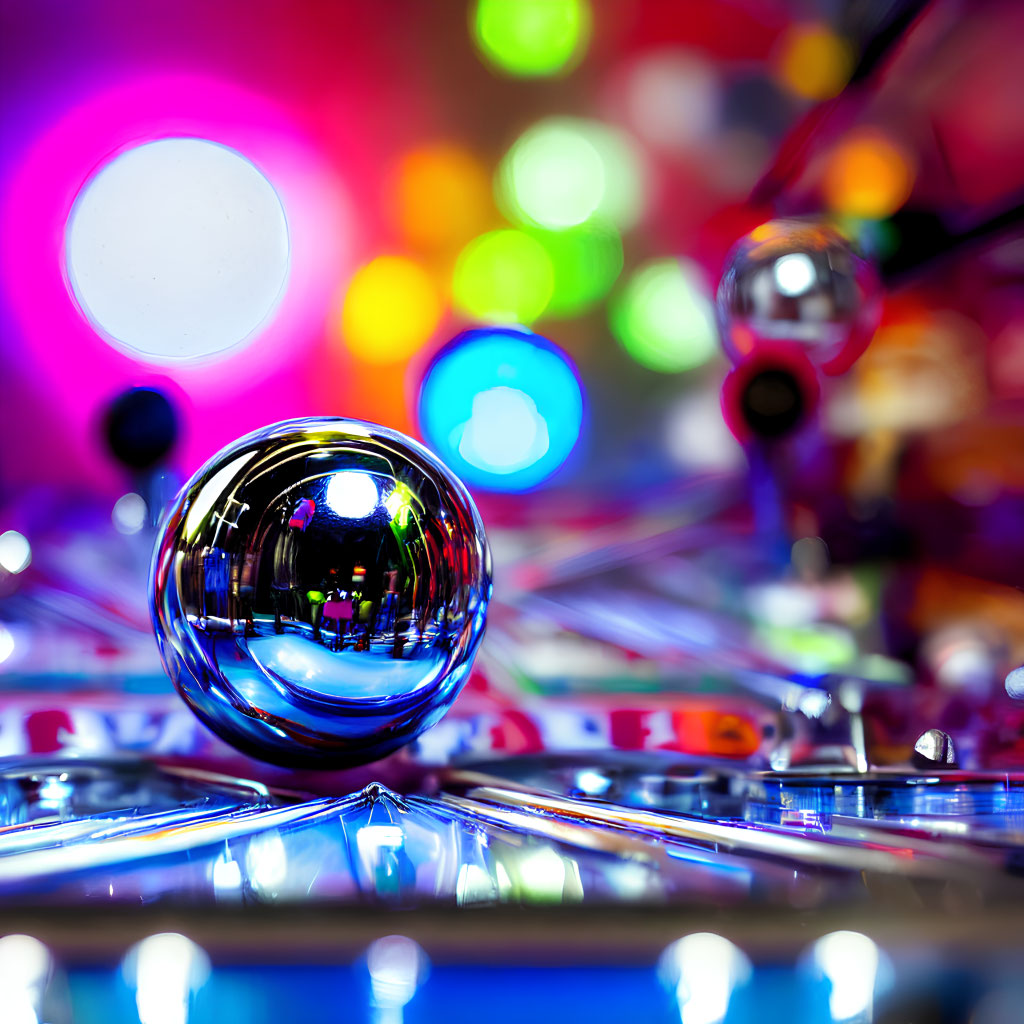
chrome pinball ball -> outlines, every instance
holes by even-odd
[[[378,425],[340,418],[289,420],[249,434],[219,453],[192,477],[169,508],[155,549],[150,582],[151,612],[163,662],[178,691],[196,715],[224,740],[254,757],[285,766],[334,768],[373,761],[405,744],[444,715],[465,682],[483,632],[491,585],[490,559],[481,519],[465,487],[432,453],[410,438]]]
[[[879,278],[872,264],[858,255],[842,234],[825,224],[782,219],[765,223],[741,239],[731,251],[718,289],[716,306],[723,347],[734,363],[749,357],[763,343],[795,342],[803,346],[812,362],[826,374],[840,374],[849,369],[866,348],[880,321],[882,292]]]

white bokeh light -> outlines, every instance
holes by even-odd
[[[38,940],[28,935],[14,934],[0,938],[0,992],[2,996],[2,1019],[9,1024],[37,1024],[45,992],[53,967],[52,958],[46,946]]]
[[[169,138],[141,145],[116,156],[85,184],[77,198],[66,228],[66,260],[69,283],[84,314],[103,336],[141,361],[164,364],[216,355],[251,337],[268,319],[283,294],[289,267],[289,237],[285,214],[278,195],[266,177],[240,153],[206,139]]]
[[[680,1014],[681,1024],[721,1024],[725,1019],[734,990],[749,981],[753,968],[746,955],[732,942],[714,933],[702,932],[689,935],[670,944],[663,952],[659,960],[658,973],[664,985],[674,992]]]
[[[210,960],[203,949],[183,935],[176,933],[161,933],[147,937],[130,949],[122,965],[125,978],[135,989],[137,1011],[140,1024],[189,1024],[190,996],[204,985],[210,974]]]
[[[866,1024],[871,1020],[877,975],[879,970],[880,954],[878,947],[870,938],[858,932],[842,930],[826,935],[816,941],[811,950],[814,963],[831,984],[829,1006],[833,1021]]]
[[[145,500],[138,494],[134,492],[128,492],[120,497],[114,504],[111,516],[114,527],[121,533],[127,535],[138,533],[145,525],[148,509]]]
[[[412,939],[399,935],[391,935],[375,940],[367,949],[366,964],[370,979],[373,1007],[379,1011],[399,1011],[410,1002],[428,972],[428,961],[421,947]],[[374,1016],[379,1020],[402,1020],[401,1012],[389,1014],[379,1012]]]
[[[11,574],[17,574],[25,570],[31,563],[31,548],[28,539],[16,530],[8,530],[0,535],[0,568]]]

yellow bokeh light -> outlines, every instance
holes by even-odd
[[[842,141],[829,156],[823,176],[822,191],[827,205],[839,216],[880,219],[890,216],[904,204],[911,192],[915,175],[911,159],[904,149],[878,130],[865,129],[852,134]]]
[[[436,330],[442,314],[442,304],[430,275],[417,263],[400,256],[381,256],[360,268],[352,278],[345,298],[342,316],[342,332],[345,343],[353,354],[364,361],[382,364],[403,361],[419,349]]]
[[[435,251],[456,249],[484,230],[492,216],[490,175],[483,165],[471,152],[454,144],[436,143],[413,150],[402,158],[392,179],[388,207],[393,212],[396,225],[409,246]]]
[[[781,84],[795,95],[812,100],[823,100],[836,96],[845,86],[853,69],[853,51],[849,43],[821,23],[803,23],[791,26],[782,36],[774,60],[776,75]]]

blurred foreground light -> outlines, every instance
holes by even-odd
[[[148,937],[131,948],[125,958],[122,969],[126,981],[136,989],[136,1003],[140,1024],[188,1024],[191,997],[208,979],[210,971],[209,959],[201,947],[179,933],[161,933]]]
[[[401,1019],[400,1012],[411,1000],[428,973],[429,962],[422,948],[412,939],[399,935],[391,935],[376,940],[367,948],[366,963],[370,981],[373,1006],[387,1016],[387,1011],[398,1011],[398,1015],[392,1015],[392,1019]]]
[[[148,514],[148,510],[145,500],[138,494],[134,492],[129,492],[118,498],[113,507],[111,515],[112,522],[117,531],[126,535],[131,535],[137,533],[143,528]]]
[[[345,299],[342,317],[342,332],[346,345],[355,356],[368,362],[382,364],[406,360],[426,342],[437,328],[442,312],[441,300],[429,275],[419,264],[399,256],[381,256],[360,268],[351,279]]]
[[[612,225],[591,222],[584,225],[562,231],[536,231],[531,233],[543,246],[550,260],[553,271],[553,294],[544,313],[548,316],[571,318],[585,313],[603,298],[614,284],[622,270],[623,256],[621,238]]]
[[[66,227],[66,267],[71,288],[84,314],[101,335],[139,361],[162,364],[217,355],[250,338],[267,321],[282,296],[289,271],[289,235],[284,211],[274,187],[245,156],[212,141],[194,138],[167,138],[132,148],[112,159],[83,187],[76,200]]]
[[[610,310],[610,325],[613,333],[631,357],[643,366],[656,371],[670,373],[690,370],[709,361],[718,349],[713,309],[697,267],[687,260],[661,259],[647,263],[637,270],[613,301]]]
[[[882,219],[895,213],[907,201],[913,186],[915,173],[909,156],[903,148],[880,131],[866,128],[850,134],[830,154],[823,174],[822,187],[824,199],[832,211],[840,216],[870,219]]]
[[[13,529],[0,534],[0,568],[11,574],[17,574],[27,569],[31,562],[31,547],[26,537]]]
[[[555,117],[546,119],[529,128],[511,147],[499,167],[497,185],[499,202],[512,218],[544,228],[560,230],[582,224],[595,216],[621,229],[631,227],[643,212],[645,177],[641,156],[628,136],[616,129],[598,121],[576,118]]]
[[[564,354],[544,338],[524,331],[497,328],[468,331],[455,339],[439,353],[425,375],[419,398],[419,422],[427,443],[469,484],[500,491],[522,491],[539,484],[564,464],[580,436],[584,399],[575,371]]]
[[[401,158],[391,183],[389,208],[393,211],[397,226],[410,246],[433,250],[460,247],[484,228],[491,213],[491,186],[489,173],[472,153],[458,146],[446,143],[436,143],[413,150]]]
[[[571,70],[585,53],[590,38],[591,14],[588,0],[477,0],[471,26],[476,44],[484,58],[500,72],[517,77],[545,77]]]
[[[781,38],[774,57],[777,79],[791,93],[809,100],[824,100],[836,96],[845,86],[853,69],[854,55],[852,47],[826,25],[818,23],[800,23],[789,27]]]
[[[36,1024],[41,1020],[42,1006],[47,985],[53,969],[52,957],[46,946],[37,939],[24,934],[14,934],[0,938],[0,1018],[7,1024]]]
[[[474,319],[495,323],[531,323],[543,313],[551,299],[554,287],[554,273],[550,258],[541,243],[524,232],[513,230],[498,230],[483,235],[473,240],[460,254],[455,267],[452,286],[453,302],[462,312]]]
[[[677,1001],[682,1024],[719,1024],[725,1019],[734,989],[748,981],[752,970],[749,959],[735,944],[717,934],[704,932],[690,935],[678,940],[667,947],[659,958],[658,973],[663,984],[673,992]]]
[[[811,953],[815,965],[830,983],[829,1007],[833,1022],[870,1022],[880,959],[879,949],[871,939],[861,933],[850,931],[837,931],[822,937],[814,943]]]

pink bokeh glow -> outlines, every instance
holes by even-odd
[[[185,472],[242,433],[278,419],[317,412],[305,407],[310,365],[322,356],[326,321],[351,261],[353,227],[343,185],[286,114],[268,100],[228,83],[202,77],[173,75],[129,80],[90,96],[45,128],[30,145],[4,189],[0,273],[18,334],[7,340],[10,356],[46,399],[38,413],[47,423],[24,423],[25,409],[19,415],[27,437],[60,437],[59,450],[48,453],[37,479],[52,479],[54,469],[63,467],[71,477],[117,486],[116,474],[96,443],[96,419],[108,399],[126,387],[168,381],[185,408],[186,429],[178,459]],[[289,224],[291,267],[286,291],[271,320],[249,342],[200,365],[147,367],[108,345],[84,318],[69,290],[64,269],[65,222],[80,189],[98,169],[123,150],[157,139],[178,136],[201,137],[234,148],[257,166],[278,191]],[[21,460],[13,475],[32,479],[31,460]]]

